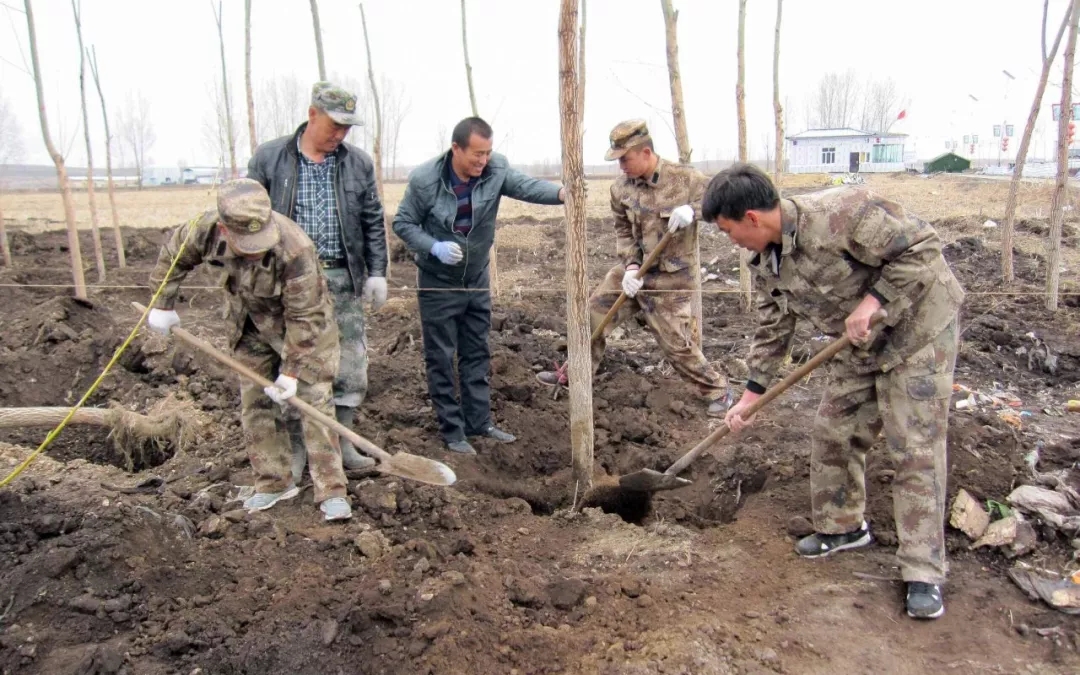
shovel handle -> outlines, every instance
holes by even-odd
[[[751,417],[764,407],[814,370],[846,348],[850,346],[850,340],[845,334],[832,342],[766,392],[752,404],[743,415],[744,418]],[[710,447],[729,433],[731,429],[725,424],[715,430],[667,469],[665,474],[678,475]],[[885,310],[880,310],[871,317],[870,325],[874,326],[887,316]]]
[[[643,274],[653,266],[674,235],[672,231],[667,231],[643,262],[639,269],[635,272],[635,278],[641,278]],[[611,322],[618,311],[625,302],[627,298],[626,293],[620,293],[618,298],[603,318],[601,322],[593,332],[589,342],[594,342],[601,336],[604,329]]]
[[[296,407],[302,413],[327,428],[344,437],[366,453],[383,461],[391,459],[391,455],[355,432],[294,395],[285,401]],[[173,326],[170,332],[180,340],[262,387],[274,386],[272,382],[238,361],[218,350],[210,344],[178,326]],[[145,312],[145,307],[136,301],[131,304],[141,312]]]

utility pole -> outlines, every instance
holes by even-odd
[[[1008,71],[1003,69],[1002,72],[1008,79],[1005,80],[1003,100],[1003,111],[1001,130],[1001,138],[998,149],[998,166],[1002,166],[1002,156],[1007,147],[1008,140],[1007,109],[1007,102],[1009,86],[1010,81],[1015,80],[1015,77],[1011,75]]]

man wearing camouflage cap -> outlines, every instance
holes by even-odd
[[[292,134],[260,145],[248,164],[248,177],[258,181],[269,192],[274,210],[293,219],[313,241],[330,290],[341,343],[341,359],[334,385],[335,412],[339,422],[350,426],[367,392],[368,363],[363,302],[370,301],[377,311],[387,300],[387,251],[383,208],[377,191],[373,161],[364,151],[343,141],[352,126],[362,125],[357,97],[338,85],[321,81],[314,84],[307,121]],[[290,412],[288,426],[293,442],[293,479],[300,481],[305,461],[299,418]],[[344,467],[355,470],[370,467],[374,461],[358,453],[346,439],[340,438]]]
[[[229,344],[238,360],[268,379],[276,378],[273,386],[262,389],[248,380],[241,381],[241,417],[255,480],[256,493],[243,504],[249,510],[263,510],[300,494],[291,473],[290,440],[283,430],[283,408],[294,394],[326,414],[330,414],[333,383],[339,360],[339,340],[326,280],[320,272],[318,256],[310,239],[293,221],[271,210],[270,197],[254,180],[240,179],[223,183],[218,192],[218,207],[175,229],[161,250],[150,280],[155,288],[166,278],[172,261],[185,241],[183,251],[148,319],[148,326],[164,335],[181,322],[174,309],[182,283],[190,271],[202,262],[221,270],[225,290]],[[315,489],[315,498],[328,521],[351,518],[351,508],[345,498],[346,485],[337,436],[305,418],[301,427]]]
[[[612,184],[611,197],[620,262],[612,268],[589,298],[592,330],[596,329],[623,291],[628,299],[592,346],[592,362],[594,374],[599,367],[606,347],[606,338],[620,322],[640,311],[668,361],[682,378],[692,384],[707,403],[709,416],[722,416],[727,409],[728,389],[726,379],[711,366],[695,341],[696,327],[691,305],[692,294],[696,289],[691,269],[698,232],[696,223],[700,218],[700,205],[707,178],[694,168],[665,161],[656,153],[645,120],[629,120],[617,124],[610,134],[610,147],[605,156],[608,161],[618,160],[622,175]],[[673,236],[652,269],[645,271],[640,279],[636,275],[643,261],[670,230]],[[538,373],[540,383],[552,386],[565,383],[565,374],[561,370]]]

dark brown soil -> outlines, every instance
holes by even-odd
[[[791,519],[808,515],[809,429],[822,379],[814,375],[775,404],[752,430],[713,449],[687,472],[694,485],[656,496],[633,524],[593,509],[573,515],[567,400],[534,383],[534,372],[564,359],[564,294],[506,293],[497,299],[491,342],[494,417],[520,440],[513,445],[480,444],[477,458],[450,457],[442,449],[427,394],[413,294],[395,290],[393,302],[369,320],[371,390],[357,429],[389,451],[410,451],[451,464],[460,481],[450,490],[357,475],[349,486],[357,516],[345,525],[325,526],[306,489],[299,499],[251,516],[226,500],[251,479],[240,432],[236,377],[156,337],[140,336],[88,404],[144,411],[170,394],[196,403],[214,426],[186,452],[167,447],[138,473],[129,474],[105,430],[71,426],[30,469],[0,493],[0,669],[5,673],[593,673],[1001,672],[1072,673],[1080,669],[1080,621],[1026,600],[1003,573],[1011,563],[995,551],[971,551],[964,535],[949,529],[951,568],[947,616],[933,624],[917,624],[904,617],[893,551],[889,460],[879,446],[870,454],[868,517],[878,542],[868,549],[814,564],[794,557]],[[980,239],[960,236],[946,253],[971,296],[962,314],[963,343],[955,380],[980,392],[1006,386],[1023,401],[1023,428],[1016,430],[989,408],[954,412],[950,425],[950,498],[961,486],[980,499],[1002,499],[1025,474],[1023,455],[1043,440],[1042,468],[1065,468],[1080,460],[1076,418],[1060,414],[1066,399],[1079,398],[1080,352],[1073,307],[1050,315],[1039,298],[975,294],[997,290],[997,250]],[[0,406],[70,406],[96,377],[138,317],[129,302],[147,300],[145,288],[96,289],[89,304],[76,303],[63,289],[5,287],[0,313]],[[633,321],[612,345],[594,388],[597,473],[613,476],[645,467],[661,470],[714,429],[701,404],[665,365],[649,334]],[[732,294],[707,294],[706,355],[737,379],[754,322]],[[0,284],[67,284],[62,234],[15,234],[15,269],[0,269]],[[501,248],[502,264],[533,271],[544,287],[562,286],[561,223],[537,222],[554,251]],[[208,273],[192,275],[179,308],[186,328],[211,340],[220,335],[217,294]],[[157,232],[129,231],[129,269],[109,272],[112,286],[142,286],[157,253]],[[718,277],[706,289],[730,290],[737,258],[725,237],[711,231],[703,237],[703,259]],[[0,429],[0,465],[6,472],[45,436],[46,428]],[[610,223],[590,223],[590,279],[596,283],[613,260]],[[1029,557],[1035,565],[1062,569],[1073,551],[1065,539],[1050,538]],[[1040,257],[1019,256],[1017,290],[1039,291],[1045,263]],[[803,326],[792,359],[802,361],[823,343]],[[413,284],[408,262],[394,266],[392,288]]]

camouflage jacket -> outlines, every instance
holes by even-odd
[[[665,161],[661,158],[653,175],[646,179],[632,179],[624,175],[617,179],[611,187],[611,202],[617,239],[617,253],[623,265],[641,264],[668,230],[667,220],[674,209],[685,204],[693,206],[695,213],[695,224],[678,231],[659,258],[655,269],[665,272],[673,272],[687,269],[691,264],[698,234],[697,221],[701,219],[701,201],[707,182],[706,177],[694,168]]]
[[[155,307],[161,309],[173,309],[182,282],[193,268],[204,262],[221,270],[221,282],[225,291],[225,318],[228,326],[230,347],[235,348],[249,318],[263,340],[282,356],[281,372],[311,383],[332,379],[337,371],[338,331],[326,282],[320,270],[314,245],[297,224],[279,214],[274,218],[281,230],[281,241],[259,259],[251,260],[234,254],[219,233],[217,210],[210,210],[191,222],[176,228],[160,251],[151,279],[154,289],[165,278],[172,260],[191,228],[195,227]]]
[[[884,372],[894,368],[934,338],[955,319],[965,294],[942,255],[942,244],[934,228],[895,203],[876,196],[864,189],[844,186],[782,200],[782,243],[755,257],[750,264],[758,280],[759,324],[748,361],[749,379],[765,388],[785,357],[793,337],[797,316],[810,320],[821,333],[836,337],[845,331],[845,319],[868,294],[876,295],[889,315],[868,350],[857,350],[864,372]]]

